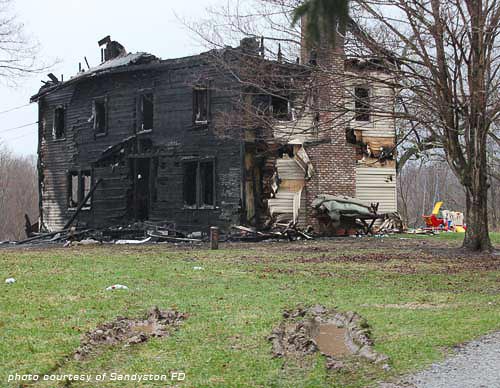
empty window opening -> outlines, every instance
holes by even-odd
[[[82,198],[82,202],[85,198],[89,193],[91,189],[91,172],[89,171],[83,171],[81,176],[81,180],[82,192],[81,194]],[[89,197],[86,202],[84,206],[90,206],[91,204],[91,198]]]
[[[91,177],[91,171],[70,171],[68,178],[68,208],[77,208],[89,193],[91,189],[92,178]],[[87,208],[91,206],[91,198],[88,198],[86,203],[83,206]]]
[[[370,93],[369,88],[365,87],[355,87],[355,121],[370,121]]]
[[[193,118],[195,124],[204,124],[208,123],[209,115],[209,107],[208,88],[204,87],[196,87],[193,91]]]
[[[191,161],[183,163],[183,171],[184,175],[183,182],[183,197],[185,205],[191,207],[211,207],[215,206],[215,168],[213,160],[203,160],[201,161]]]
[[[183,164],[183,193],[184,201],[185,205],[189,206],[193,206],[197,204],[197,170],[198,162],[187,162]]]
[[[213,206],[215,204],[214,201],[214,165],[212,161],[207,162],[200,162],[200,183],[201,201],[201,205]]]
[[[64,107],[60,106],[62,107],[57,107],[54,111],[54,121],[53,130],[54,138],[57,139],[61,139],[65,138],[65,111]]]
[[[350,144],[357,144],[357,141],[355,132],[354,128],[350,127],[347,127],[345,130],[346,138],[346,142]]]
[[[95,99],[94,102],[93,108],[94,126],[94,130],[96,134],[105,134],[107,131],[107,106],[106,99]]]
[[[148,93],[141,96],[141,125],[140,130],[148,130],[153,129],[154,109],[154,97],[152,93]]]
[[[70,208],[74,208],[78,206],[79,196],[79,181],[78,172],[70,172],[69,177],[69,200],[68,207]]]
[[[275,96],[271,96],[271,111],[272,115],[275,119],[282,120],[291,120],[292,116],[291,111],[292,113],[291,105],[289,100],[283,97]]]

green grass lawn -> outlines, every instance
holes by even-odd
[[[405,235],[406,238],[410,237],[415,238],[432,238],[437,239],[443,241],[449,241],[458,243],[462,243],[464,238],[465,233],[454,233],[443,232],[433,236],[425,235],[411,234]],[[500,245],[500,232],[491,232],[490,237],[491,243],[498,248]],[[399,237],[399,235],[393,235],[393,237]]]
[[[136,247],[118,247],[112,246],[0,251],[0,387],[18,387],[21,383],[7,383],[8,374],[134,374],[167,374],[172,370],[186,373],[185,382],[151,382],[139,384],[134,382],[69,383],[37,382],[34,387],[164,387],[176,384],[185,387],[360,387],[420,368],[443,357],[449,347],[500,328],[500,272],[497,267],[472,269],[453,267],[453,255],[447,260],[418,262],[412,258],[417,250],[412,239],[399,249],[396,241],[368,239],[359,242],[350,240],[304,243],[255,244],[230,246],[223,245],[221,250],[171,248],[168,244]],[[326,372],[322,356],[317,355],[301,361],[288,361],[272,358],[270,343],[266,339],[273,327],[280,323],[283,309],[318,303],[345,311],[353,310],[365,317],[372,328],[376,350],[390,356],[391,371],[383,371],[380,367],[356,361],[339,374]],[[74,361],[71,356],[80,343],[81,334],[119,316],[139,317],[154,305],[189,313],[189,318],[170,337],[153,339],[145,343],[125,348],[121,346],[106,348],[86,361]],[[347,256],[362,257],[368,253],[383,257],[393,252],[400,256],[392,260],[348,260]],[[104,288],[115,283],[128,285],[131,290],[108,292]],[[451,238],[438,236],[425,239],[439,246],[441,240]],[[18,281],[11,286],[2,283],[10,275]],[[193,270],[193,266],[202,266],[203,270]]]

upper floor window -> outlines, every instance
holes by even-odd
[[[107,117],[108,119],[107,112],[107,97],[101,97],[94,99],[93,104],[93,126],[95,134],[100,135],[105,135],[107,132]]]
[[[271,101],[270,106],[272,115],[275,119],[284,121],[293,120],[293,115],[292,108],[290,100],[280,96],[271,96]]]
[[[365,122],[370,121],[371,117],[370,100],[370,89],[367,87],[355,87],[355,120]]]
[[[193,120],[194,124],[207,124],[209,119],[209,109],[210,105],[209,96],[209,91],[208,87],[204,86],[198,86],[193,89]]]
[[[140,131],[149,130],[153,129],[154,113],[154,95],[151,93],[146,93],[141,95],[140,100]]]
[[[53,134],[54,139],[64,139],[65,137],[65,130],[66,132],[65,123],[65,109],[63,106],[59,106],[55,108],[54,113]]]

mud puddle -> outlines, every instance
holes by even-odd
[[[326,357],[326,368],[336,370],[344,367],[343,361],[350,356],[356,356],[367,360],[371,362],[384,364],[384,368],[387,367],[388,357],[374,351],[369,327],[365,320],[354,312],[341,313],[337,311],[327,309],[323,306],[316,306],[309,308],[298,308],[292,311],[285,311],[283,315],[284,319],[279,326],[274,329],[268,339],[272,344],[272,349],[274,357],[295,358],[301,358],[318,351]]]
[[[348,334],[346,329],[337,327],[337,325],[330,323],[326,323],[322,324],[317,324],[316,328],[313,328],[312,337],[314,341],[315,341],[320,352],[331,357],[344,357],[353,354],[346,344],[346,338]]]
[[[169,335],[174,330],[187,318],[187,314],[179,312],[175,310],[161,310],[157,307],[153,307],[149,311],[144,319],[133,319],[122,317],[118,317],[113,321],[102,324],[95,329],[84,334],[80,347],[74,352],[74,359],[78,360],[82,360],[88,357],[102,347],[108,345],[118,345],[122,344],[128,346],[144,342],[148,340],[152,337],[164,337]]]

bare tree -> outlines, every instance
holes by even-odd
[[[48,65],[39,60],[39,45],[33,37],[29,36],[25,30],[24,26],[18,19],[14,13],[13,8],[13,0],[0,0],[0,79],[7,84],[15,84],[17,78],[48,70],[53,64]]]
[[[24,214],[27,214],[31,220],[36,221],[38,213],[38,198],[36,161],[34,157],[29,157],[17,156],[4,146],[0,146],[0,217],[2,221],[0,224],[0,239],[18,240],[25,236],[24,230],[25,222]]]
[[[357,0],[358,17],[374,28],[386,31],[384,38],[388,38],[393,56],[398,65],[397,72],[401,98],[409,109],[401,115],[404,119],[416,124],[426,132],[428,139],[439,141],[442,146],[449,166],[466,189],[467,230],[463,246],[472,250],[490,250],[491,246],[488,231],[488,172],[487,153],[488,135],[500,109],[497,92],[498,88],[499,51],[497,38],[499,30],[500,4],[495,0],[454,0],[443,2],[436,0],[415,0],[371,1]],[[375,35],[372,50],[381,53],[376,47],[387,48],[387,43]]]

